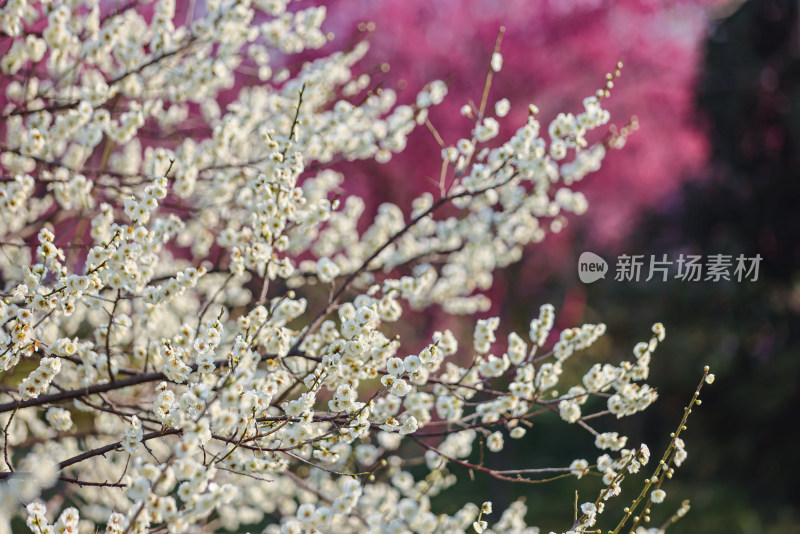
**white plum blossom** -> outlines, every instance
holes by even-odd
[[[659,504],[663,502],[666,496],[666,492],[662,489],[656,489],[651,492],[650,497],[651,501],[656,504]]]
[[[95,0],[32,2],[9,0],[0,7],[4,99],[0,135],[0,373],[0,426],[5,454],[0,472],[0,532],[9,532],[12,519],[40,534],[103,531],[118,534],[261,530],[268,534],[298,532],[489,532],[486,514],[499,516],[491,531],[530,533],[524,502],[488,502],[443,512],[433,497],[456,488],[477,470],[504,481],[539,481],[546,468],[510,470],[498,458],[505,447],[543,439],[532,418],[552,416],[587,432],[587,442],[603,452],[594,466],[582,458],[554,471],[579,478],[593,471],[605,482],[597,503],[584,503],[574,533],[593,525],[626,476],[647,465],[649,449],[626,449],[626,437],[593,429],[594,417],[619,418],[645,410],[658,396],[645,381],[665,328],[660,324],[625,357],[593,365],[573,356],[591,347],[606,331],[602,323],[555,330],[555,308],[545,303],[522,333],[490,313],[491,289],[500,270],[520,260],[527,248],[587,209],[588,200],[572,186],[601,166],[608,150],[622,145],[633,128],[612,129],[604,99],[621,64],[578,113],[560,112],[550,124],[541,124],[532,104],[528,118],[512,124],[507,98],[460,106],[466,125],[460,139],[441,146],[443,180],[405,206],[388,202],[374,207],[354,193],[340,162],[372,161],[376,168],[403,152],[415,127],[429,123],[428,110],[447,99],[447,83],[434,79],[412,96],[380,83],[359,65],[369,46],[362,42],[328,54],[327,6],[276,0],[213,0],[179,12],[176,0],[111,5]],[[499,45],[492,52],[485,87],[490,93],[492,77],[505,76]],[[665,464],[679,466],[686,458],[685,444],[676,433]],[[310,50],[316,59],[295,63],[293,57]],[[475,325],[470,338],[459,315]]]

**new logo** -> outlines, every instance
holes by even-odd
[[[608,264],[603,258],[591,252],[586,251],[580,255],[578,265],[578,275],[581,282],[588,284],[605,277],[608,270]]]

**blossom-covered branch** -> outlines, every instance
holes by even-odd
[[[407,206],[384,203],[368,218],[366,201],[353,194],[334,162],[364,160],[385,163],[403,151],[415,126],[430,123],[427,112],[447,98],[448,84],[432,80],[412,101],[352,70],[367,51],[365,42],[327,55],[318,51],[332,39],[322,28],[327,8],[291,6],[287,0],[216,0],[179,14],[174,0],[159,0],[150,9],[133,2],[111,10],[101,1],[30,3],[12,0],[0,7],[4,96],[0,137],[0,286],[0,414],[5,466],[0,473],[0,533],[10,529],[7,518],[23,516],[32,532],[198,532],[260,528],[267,532],[449,532],[486,529],[492,506],[467,503],[453,515],[433,511],[431,497],[453,486],[462,469],[477,470],[511,483],[596,473],[614,496],[624,470],[644,463],[643,448],[626,449],[626,437],[594,429],[594,420],[640,413],[658,397],[648,379],[650,357],[665,336],[662,324],[623,361],[572,369],[573,384],[561,379],[572,355],[591,346],[606,331],[603,324],[587,324],[553,333],[555,309],[544,304],[527,331],[498,339],[499,317],[471,318],[490,309],[487,295],[497,271],[520,259],[526,247],[588,209],[588,201],[573,185],[600,167],[608,150],[622,146],[637,124],[614,129],[603,104],[623,66],[619,63],[576,115],[565,111],[544,127],[534,105],[512,136],[499,136],[510,103],[492,97],[492,80],[503,74],[500,41],[486,56],[488,71],[478,109],[465,103],[461,113],[471,122],[458,142],[442,148],[441,181]],[[554,415],[583,429],[603,454],[594,463],[578,458],[568,467],[493,468],[492,455],[531,429],[533,418]],[[475,329],[466,341],[444,327],[416,339],[399,336],[397,325],[426,308],[467,319]],[[529,533],[522,502],[508,506],[493,529]],[[413,465],[423,466],[426,474],[415,480]],[[47,517],[63,507],[53,525]]]

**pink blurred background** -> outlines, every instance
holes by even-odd
[[[635,114],[641,127],[622,151],[612,152],[602,170],[581,185],[591,204],[582,226],[587,240],[602,245],[620,245],[640,211],[660,204],[686,180],[697,179],[708,155],[702,125],[694,110],[693,93],[708,27],[709,10],[720,1],[628,0],[623,1],[567,0],[532,2],[524,0],[385,0],[356,0],[330,5],[328,26],[336,35],[338,44],[349,42],[361,22],[374,21],[376,31],[367,33],[372,47],[362,66],[366,71],[384,61],[392,68],[387,74],[378,73],[374,79],[389,87],[404,88],[400,101],[410,101],[425,82],[441,78],[451,83],[448,98],[431,113],[431,120],[448,144],[468,135],[471,123],[457,113],[461,105],[479,99],[494,42],[501,25],[506,29],[501,51],[504,57],[504,69],[496,78],[489,102],[506,96],[512,104],[510,115],[501,122],[509,133],[525,122],[529,102],[538,105],[546,122],[560,111],[579,111],[582,98],[595,92],[620,58],[625,62],[623,73],[606,105],[612,111],[612,120],[621,127]],[[424,176],[438,177],[440,161],[439,148],[430,133],[420,127],[410,141],[407,153],[379,169],[364,164],[349,171],[378,197],[391,198],[398,203],[424,189],[434,190]],[[408,161],[415,161],[413,170],[408,169]]]

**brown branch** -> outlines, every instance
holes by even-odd
[[[60,402],[66,400],[74,399],[99,393],[116,390],[149,382],[164,380],[168,380],[166,376],[160,372],[153,372],[136,375],[123,379],[119,379],[113,383],[108,383],[100,384],[79,389],[69,390],[57,393],[42,395],[38,397],[24,401],[16,401],[0,404],[0,414],[20,408],[24,408]]]
[[[122,442],[118,441],[113,443],[87,451],[63,461],[58,464],[59,469],[63,469],[86,460],[115,450],[121,446]],[[176,435],[183,431],[179,429],[167,429],[167,430],[151,432],[143,435],[142,439],[142,443],[152,439],[169,435]]]
[[[61,476],[57,477],[61,481],[69,483],[76,484],[81,487],[87,486],[100,487],[126,487],[127,485],[122,483],[108,482],[96,482],[81,480],[76,478],[72,478]]]
[[[537,480],[533,480],[521,477],[519,473],[526,472],[547,472],[544,470],[519,470],[513,471],[517,475],[516,477],[506,476],[503,471],[496,470],[448,456],[444,454],[437,448],[424,442],[413,435],[409,435],[415,442],[424,448],[435,452],[446,460],[457,464],[472,470],[478,470],[498,479],[511,482],[520,482],[532,484],[549,482],[572,476],[571,473],[566,473],[545,479]]]

